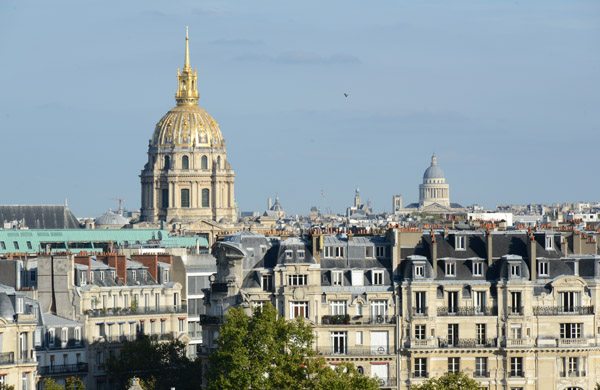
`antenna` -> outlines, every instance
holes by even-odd
[[[110,198],[110,200],[117,200],[119,202],[118,209],[118,210],[121,214],[123,210],[122,204],[123,206],[123,202],[127,199],[123,198]]]

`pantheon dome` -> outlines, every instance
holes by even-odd
[[[443,170],[437,165],[437,158],[434,154],[431,160],[431,164],[425,171],[423,175],[423,183],[419,185],[419,206],[422,207],[434,204],[438,204],[446,207],[450,207],[449,192],[449,186],[445,181],[445,176]]]
[[[224,218],[233,221],[237,220],[237,209],[234,198],[234,173],[227,159],[226,145],[218,124],[214,118],[198,105],[199,98],[198,87],[198,72],[190,67],[189,38],[186,33],[185,57],[183,69],[177,71],[177,90],[175,96],[177,105],[166,113],[158,122],[148,145],[148,160],[140,175],[142,190],[141,220],[145,222],[191,223],[202,220],[220,221]]]

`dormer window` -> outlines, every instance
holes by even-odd
[[[539,276],[549,276],[549,262],[545,261],[540,261],[538,264],[538,272]]]
[[[458,235],[456,236],[455,237],[455,250],[466,250],[466,238],[467,237]]]
[[[373,248],[372,246],[369,246],[365,247],[365,257],[370,258],[374,257],[373,256]]]
[[[285,253],[285,258],[288,259],[292,259],[293,257],[293,251],[291,250],[286,250]]]
[[[100,271],[99,274],[100,280],[103,281],[104,281],[104,272]]]
[[[521,275],[521,265],[519,264],[510,264],[510,276],[513,277],[520,277]]]
[[[385,257],[386,251],[386,247],[384,246],[377,246],[376,249],[376,257]]]
[[[249,248],[247,249],[248,257],[250,258],[254,258],[254,248]]]
[[[94,271],[90,272],[90,283],[94,283],[94,272],[92,272]]]
[[[137,278],[137,273],[134,269],[134,271],[132,271],[132,280],[134,280],[134,282]]]
[[[424,276],[424,266],[422,265],[415,265],[414,268],[414,277],[417,278],[423,278]]]
[[[335,247],[335,257],[338,258],[343,258],[344,256],[344,247]]]
[[[305,259],[305,251],[303,250],[298,250],[297,253],[298,259]]]
[[[333,247],[325,247],[324,250],[324,256],[325,258],[329,258],[333,257]]]
[[[548,250],[554,250],[553,240],[553,236],[546,236],[545,239],[545,249]]]
[[[445,267],[445,272],[446,276],[452,276],[452,277],[456,276],[456,263],[454,262],[446,262]]]
[[[375,285],[383,285],[384,283],[384,275],[383,271],[374,271],[376,270],[372,271],[372,284]]]
[[[342,286],[343,284],[343,272],[341,271],[332,271],[332,285],[335,286]]]
[[[483,263],[481,262],[475,262],[472,264],[473,268],[472,270],[473,276],[483,276]]]

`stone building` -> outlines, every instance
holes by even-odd
[[[430,167],[427,168],[423,176],[423,183],[419,187],[419,206],[424,207],[435,204],[446,207],[450,207],[449,185],[445,181],[445,176],[443,170],[437,165],[437,157],[433,154]]]
[[[206,296],[207,314],[203,317],[205,354],[213,348],[224,313],[234,304],[248,309],[269,302],[288,320],[302,315],[314,326],[316,350],[332,364],[342,361],[352,361],[364,374],[381,378],[381,387],[408,390],[410,386],[449,372],[463,372],[479,381],[483,390],[581,390],[593,388],[600,379],[600,316],[600,261],[596,232],[532,230],[486,231],[433,230],[429,232],[397,228],[388,230],[384,236],[320,235],[282,239],[270,238],[251,232],[234,233],[213,246],[218,271]]]
[[[227,160],[226,144],[218,124],[206,111],[198,106],[199,95],[197,83],[198,79],[197,70],[192,70],[189,55],[189,39],[186,34],[185,62],[182,71],[178,71],[178,85],[175,97],[177,106],[169,111],[157,124],[148,147],[148,160],[140,174],[142,191],[141,204],[141,220],[148,222],[189,223],[202,219],[218,221],[235,221],[237,217],[237,209],[234,198],[234,172]]]

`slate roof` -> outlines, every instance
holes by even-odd
[[[61,205],[0,205],[0,222],[7,222],[16,220],[20,221],[24,219],[26,227],[33,229],[80,229],[79,222],[67,206]]]

